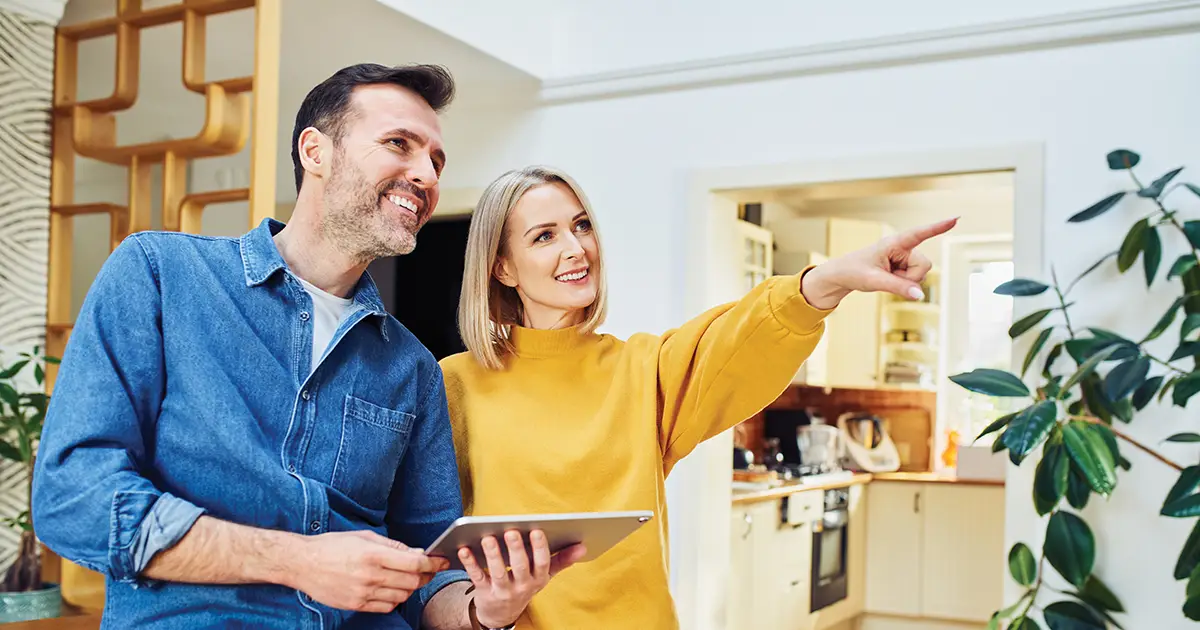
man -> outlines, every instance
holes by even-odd
[[[366,268],[373,259],[412,252],[417,233],[436,207],[445,159],[437,114],[453,99],[453,78],[436,66],[385,67],[365,64],[343,69],[309,92],[297,115],[291,147],[299,199],[288,226],[269,219],[239,239],[160,233],[132,234],[109,257],[88,293],[68,344],[50,406],[33,482],[33,513],[40,539],[63,557],[107,576],[106,626],[159,629],[207,627],[302,628],[366,627],[501,628],[512,623],[550,576],[579,557],[580,549],[551,561],[543,538],[536,539],[529,562],[518,536],[513,573],[497,572],[474,583],[421,551],[462,512],[441,372],[432,356],[384,307]],[[500,561],[498,546],[488,539],[489,567]]]

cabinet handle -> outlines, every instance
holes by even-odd
[[[752,514],[746,513],[744,518],[746,525],[745,531],[742,536],[743,540],[749,537],[751,533],[752,529]]]
[[[920,492],[915,492],[914,494],[913,509],[914,513],[920,513]]]

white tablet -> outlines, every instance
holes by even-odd
[[[567,513],[555,514],[484,516],[461,517],[451,524],[426,551],[427,555],[449,559],[452,569],[463,569],[457,554],[460,547],[470,548],[480,567],[486,568],[486,560],[481,545],[482,538],[490,535],[496,538],[506,565],[509,566],[509,554],[503,538],[505,532],[512,530],[520,531],[532,563],[532,552],[528,537],[533,530],[540,530],[545,533],[552,555],[582,541],[586,547],[586,554],[579,562],[595,559],[653,518],[653,511],[628,511],[622,512]]]

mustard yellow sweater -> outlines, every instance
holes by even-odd
[[[612,629],[658,630],[679,628],[668,586],[668,528],[665,481],[673,466],[702,442],[751,417],[779,396],[820,339],[828,311],[814,309],[801,295],[799,275],[771,278],[738,302],[716,307],[663,336],[636,334],[625,343],[608,335],[580,334],[576,329],[544,330],[514,328],[512,338],[516,351],[502,371],[488,371],[465,352],[442,360],[466,513],[478,515],[596,511],[653,510],[655,518],[602,556],[562,571],[534,600],[517,624],[517,629],[557,630]]]

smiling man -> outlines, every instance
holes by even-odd
[[[440,173],[445,163],[438,114],[453,99],[453,79],[441,67],[362,65],[343,69],[309,92],[298,113],[291,145],[298,197],[289,225],[268,219],[240,238],[213,238],[174,233],[141,233],[130,236],[111,254],[90,289],[65,352],[45,425],[33,483],[33,515],[40,538],[63,557],[106,575],[105,626],[162,629],[206,627],[303,628],[501,628],[511,624],[554,572],[572,563],[571,555],[553,560],[541,539],[526,562],[521,540],[512,545],[514,572],[472,582],[420,551],[461,514],[462,506],[442,376],[434,357],[386,310],[366,269],[376,258],[410,253],[437,203]],[[493,567],[501,555],[493,543],[486,558]]]

